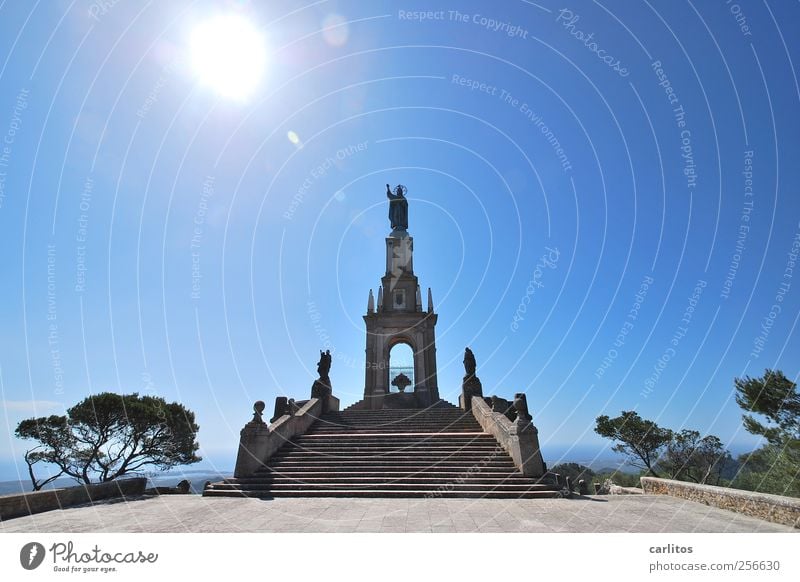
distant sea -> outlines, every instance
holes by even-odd
[[[192,493],[201,493],[206,482],[210,481],[215,482],[232,476],[233,471],[225,472],[211,472],[207,470],[183,470],[141,475],[148,477],[148,487],[174,487],[181,481],[185,479],[190,481]],[[30,480],[23,481],[13,480],[11,481],[0,481],[0,495],[6,495],[24,492],[30,492],[32,488]],[[44,489],[62,488],[75,486],[79,484],[73,478],[59,478],[47,485]]]

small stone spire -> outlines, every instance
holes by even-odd
[[[377,304],[377,308],[379,312],[382,311],[383,307],[383,290],[382,286],[379,286]]]
[[[429,314],[433,312],[433,305],[432,292],[430,287],[428,289],[427,310]]]
[[[372,289],[370,289],[369,292],[367,313],[369,314],[374,313],[375,303]]]
[[[422,302],[420,286],[418,285],[417,284],[416,290],[415,307],[416,311],[422,311]]]

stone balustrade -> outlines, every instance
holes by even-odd
[[[263,402],[256,402],[254,419],[245,425],[240,434],[240,441],[234,473],[234,477],[239,478],[251,476],[282,446],[291,439],[306,432],[325,410],[338,410],[339,400],[329,395],[325,402],[320,398],[312,398],[304,403],[297,405],[292,401],[286,412],[278,417],[269,426],[260,419],[263,408]]]
[[[482,397],[473,395],[471,403],[471,411],[483,429],[488,433],[493,435],[498,442],[512,458],[515,464],[523,475],[533,477],[541,477],[547,471],[539,448],[538,431],[527,414],[527,410],[513,422],[504,414],[492,410]]]

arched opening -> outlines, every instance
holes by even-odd
[[[390,393],[403,392],[413,392],[415,384],[414,371],[414,353],[410,345],[400,342],[391,347],[389,354],[389,373],[388,384]]]

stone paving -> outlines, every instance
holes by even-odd
[[[269,500],[226,498],[206,498],[196,495],[143,498],[127,501],[112,501],[9,520],[0,524],[1,532],[310,532],[611,532],[793,532],[791,528],[690,501],[659,495],[604,496],[567,499],[508,500],[496,499],[387,499],[285,498]]]

